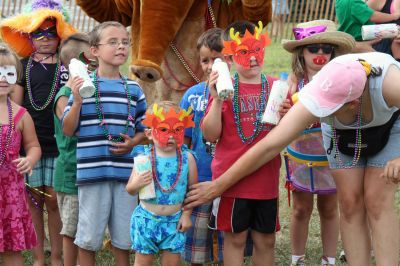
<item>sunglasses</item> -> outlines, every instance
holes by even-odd
[[[53,26],[51,26],[45,29],[40,29],[40,28],[30,34],[32,39],[36,40],[40,40],[46,37],[50,39],[53,39],[58,38],[57,29],[55,25]]]
[[[320,49],[321,49],[324,54],[331,54],[334,50],[334,46],[325,44],[326,45],[309,45],[305,47],[310,53],[314,54],[318,53]]]

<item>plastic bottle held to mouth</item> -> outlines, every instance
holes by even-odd
[[[287,83],[288,73],[282,72],[279,80],[274,81],[268,100],[266,108],[262,118],[262,122],[272,124],[277,125],[280,119],[279,108],[280,106],[287,97],[289,87]]]
[[[234,91],[229,69],[227,63],[223,62],[220,58],[216,58],[214,61],[212,68],[213,71],[217,71],[219,76],[216,85],[217,92],[220,99],[222,100],[226,100],[232,98]]]
[[[85,64],[79,60],[78,60],[74,58],[70,60],[69,69],[70,76],[73,77],[77,76],[83,79],[84,81],[80,89],[79,90],[79,94],[80,94],[82,98],[87,98],[93,96],[95,91],[95,87],[88,73],[87,68]]]
[[[144,152],[138,151],[136,156],[132,159],[134,159],[134,169],[138,174],[143,173],[148,171],[152,172],[151,160],[150,160],[149,156],[145,155]],[[143,187],[139,190],[139,199],[151,199],[156,197],[155,187],[154,180],[152,180],[149,184]]]

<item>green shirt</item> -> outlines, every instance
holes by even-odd
[[[55,173],[54,180],[54,191],[61,192],[69,194],[77,194],[76,179],[77,166],[76,153],[77,141],[77,137],[68,137],[63,134],[61,121],[58,118],[55,111],[57,102],[60,97],[63,96],[69,97],[71,93],[71,89],[67,86],[63,86],[59,91],[56,96],[54,102],[54,117],[55,135],[59,153],[56,163]]]
[[[345,32],[353,36],[356,41],[362,41],[361,32],[361,26],[366,25],[375,24],[369,21],[370,18],[374,12],[363,0],[337,0],[335,7],[336,14],[339,22],[339,26],[338,30]]]

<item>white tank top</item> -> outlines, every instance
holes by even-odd
[[[394,65],[400,68],[400,64],[391,56],[387,54],[378,52],[373,52],[369,53],[350,54],[338,57],[332,60],[341,61],[347,61],[350,59],[348,58],[356,60],[359,59],[363,59],[369,63],[374,67],[378,67],[382,68],[382,75],[377,77],[371,77],[368,79],[373,115],[372,121],[368,123],[361,126],[361,128],[366,128],[373,127],[385,124],[391,118],[393,113],[399,109],[396,107],[389,107],[386,102],[383,96],[382,91],[382,86],[385,75],[386,76],[389,66]],[[335,121],[335,127],[338,129],[352,129],[356,128],[356,124],[348,125],[344,125],[334,117]],[[331,118],[327,117],[320,120],[328,125]]]

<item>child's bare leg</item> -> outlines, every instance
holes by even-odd
[[[1,254],[3,263],[2,265],[7,266],[23,266],[23,257],[21,252],[15,252],[7,251]]]
[[[38,243],[32,250],[33,258],[33,266],[43,266],[45,262],[44,249],[43,244],[44,246],[44,230],[43,209],[44,203],[43,196],[31,191],[28,192],[28,196],[29,208],[32,216],[32,220],[34,225],[37,237]],[[43,191],[45,187],[37,187],[38,190]]]
[[[78,248],[79,252],[79,256],[80,266],[95,266],[95,252],[93,251],[88,250],[80,248]]]
[[[129,257],[130,251],[128,250],[123,250],[118,248],[114,246],[112,246],[112,250],[114,257],[115,261],[115,265],[120,266],[128,266],[129,264]]]
[[[135,253],[135,257],[134,266],[152,266],[153,264],[154,259],[154,255],[152,254],[147,254]]]
[[[267,234],[258,232],[252,229],[251,234],[253,242],[253,252],[252,261],[254,266],[260,266],[264,265],[266,266],[271,265],[275,265],[274,263],[275,239],[275,233]]]
[[[223,250],[224,264],[226,265],[235,266],[239,266],[243,265],[244,259],[244,250],[246,243],[248,230],[238,233],[236,233],[224,232],[224,252]]]
[[[305,254],[305,249],[308,236],[309,223],[313,208],[313,194],[299,191],[293,191],[293,209],[291,215],[290,232],[292,255],[300,256]]]
[[[56,194],[52,187],[45,186],[45,192],[52,197],[45,197],[45,201],[46,207],[48,214],[48,225],[49,235],[51,247],[51,264],[54,266],[58,266],[62,264],[61,254],[62,252],[62,237],[60,233],[62,226],[60,215],[58,207]]]
[[[337,198],[336,194],[332,194],[328,195],[318,195],[317,204],[320,218],[321,226],[321,234],[323,249],[323,255],[329,257],[336,257],[336,250],[339,233],[339,216],[338,209]]]
[[[163,251],[161,259],[162,263],[162,266],[180,266],[181,264],[181,258],[180,254],[168,252],[169,251]]]
[[[65,235],[63,237],[63,244],[64,262],[64,266],[76,266],[77,264],[78,248],[74,243],[74,241],[75,239]]]

